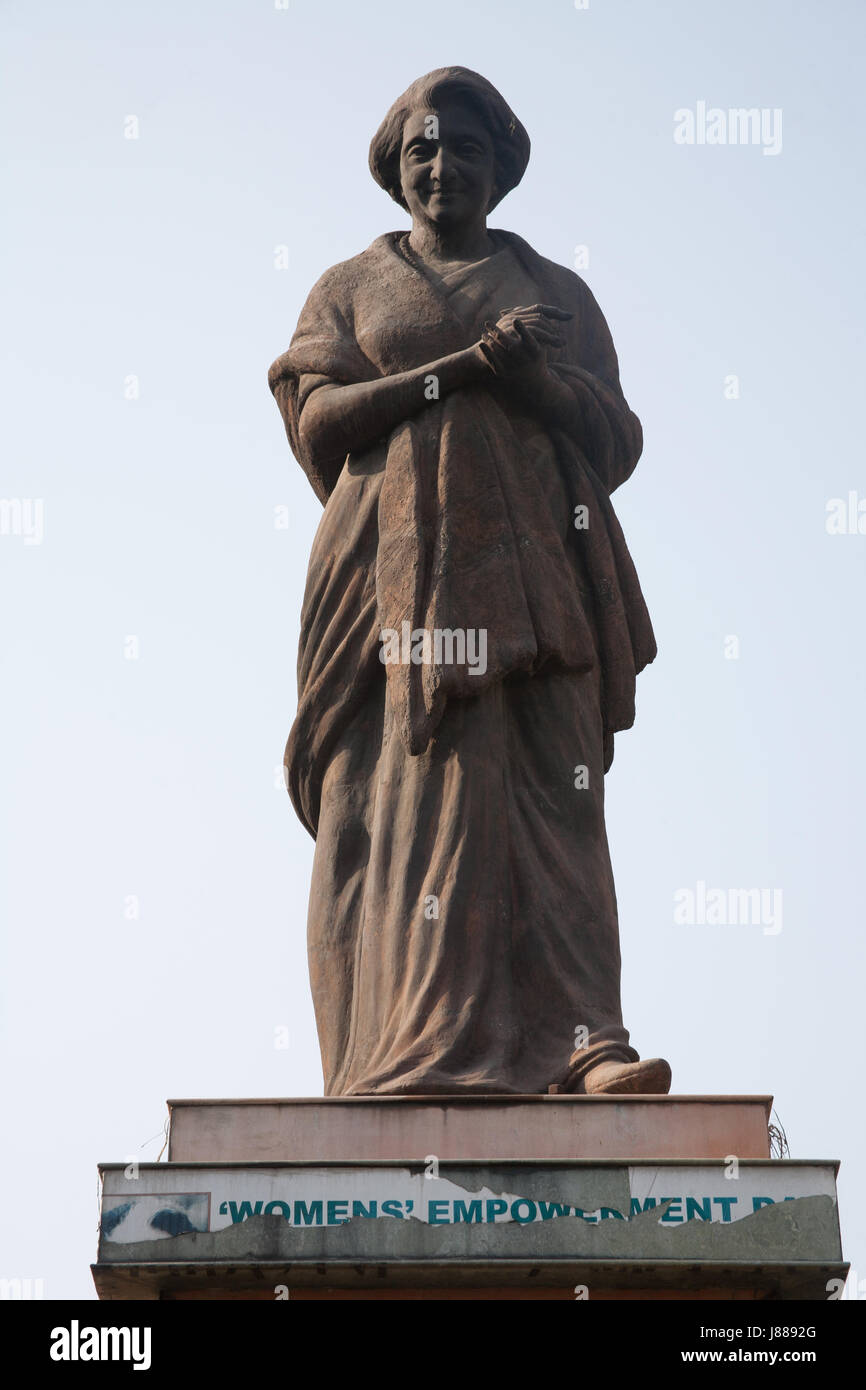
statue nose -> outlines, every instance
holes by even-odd
[[[431,167],[431,178],[437,180],[441,183],[449,182],[452,171],[452,162],[440,145],[436,154]]]

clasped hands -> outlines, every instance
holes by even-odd
[[[519,306],[509,310],[502,310],[496,324],[488,323],[477,346],[494,375],[504,379],[531,376],[544,369],[549,355],[564,346],[564,333],[559,325],[574,317],[571,313],[554,306],[537,303],[530,306]]]

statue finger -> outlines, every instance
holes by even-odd
[[[530,337],[534,343],[555,347],[562,347],[563,343],[560,335],[542,326],[528,325],[519,320],[515,323],[520,322],[521,330],[521,335],[526,341],[526,336]]]

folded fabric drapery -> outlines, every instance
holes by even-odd
[[[633,723],[636,673],[656,654],[651,624],[609,494],[630,475],[641,452],[641,427],[622,396],[615,353],[602,315],[584,282],[507,232],[490,232],[495,254],[438,278],[414,261],[403,233],[391,233],[322,277],[307,301],[289,350],[271,367],[270,380],[293,449],[325,508],[312,550],[301,621],[297,714],[286,748],[287,783],[298,815],[317,840],[307,929],[311,978],[327,1095],[543,1092],[607,1060],[636,1061],[621,1017],[616,902],[604,822],[604,772],[611,762],[613,733]],[[300,413],[313,391],[407,372],[471,346],[500,309],[539,302],[565,308],[564,341],[535,395],[498,379],[431,400],[372,447],[345,457],[312,456],[300,434]],[[431,651],[430,660],[382,663],[382,634],[485,631],[485,668]],[[572,1057],[578,1028],[586,1039],[577,1061]]]
[[[456,392],[399,426],[387,442],[378,512],[376,579],[378,629],[399,631],[406,621],[413,631],[485,630],[487,645],[486,672],[480,675],[455,662],[388,663],[387,678],[401,736],[413,754],[426,749],[448,699],[469,697],[514,671],[534,672],[550,661],[575,672],[589,670],[600,651],[605,731],[610,734],[633,724],[635,676],[656,654],[652,629],[631,559],[608,496],[629,474],[641,450],[640,427],[619,391],[616,359],[604,321],[587,288],[577,277],[539,256],[513,233],[490,233],[553,303],[572,311],[563,358],[551,367],[574,401],[575,434],[553,427],[548,432],[572,508],[583,508],[581,529],[565,536],[552,525],[545,498],[539,494],[532,453],[503,406],[507,393],[478,388]],[[436,284],[403,254],[404,238],[395,233],[379,238],[367,252],[324,276],[310,296],[289,350],[271,368],[270,380],[296,454],[305,462],[298,421],[306,393],[327,381],[345,384],[403,371],[471,344],[476,334],[473,314],[461,318]],[[319,496],[325,501],[343,461],[334,460],[328,477],[307,458],[306,469]],[[501,255],[489,258],[502,273],[504,290],[509,271]],[[387,283],[387,312],[381,305]]]

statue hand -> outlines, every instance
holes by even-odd
[[[564,338],[557,324],[572,318],[572,314],[555,306],[536,304],[502,311],[496,325],[488,324],[478,346],[495,376],[506,378],[534,373],[545,366],[548,354],[563,346]]]

